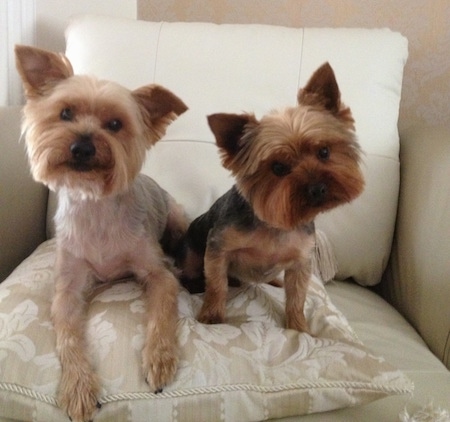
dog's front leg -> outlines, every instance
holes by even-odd
[[[228,263],[225,252],[208,242],[204,259],[205,287],[204,302],[197,318],[200,323],[211,324],[223,323],[225,319],[226,309],[226,302],[228,287],[228,280],[227,275],[228,267]]]
[[[147,320],[146,340],[142,354],[144,375],[148,384],[155,393],[159,393],[174,377],[177,370],[178,360],[178,347],[177,332],[178,310],[177,299],[179,288],[179,283],[171,271],[162,265],[154,269],[144,277],[140,277],[144,285],[146,302]]]
[[[311,275],[311,265],[304,263],[307,265],[296,266],[285,271],[284,283],[286,296],[285,315],[286,313],[286,328],[293,329],[302,332],[309,332],[308,326],[304,314],[304,306],[309,282]]]
[[[85,261],[75,257],[65,250],[59,250],[56,261],[55,272],[55,292],[51,309],[52,318],[56,334],[57,350],[60,359],[62,374],[59,387],[58,402],[74,422],[84,422],[92,420],[94,415],[101,406],[98,401],[99,389],[99,379],[89,363],[86,340],[86,305],[84,297],[88,281],[88,267]]]

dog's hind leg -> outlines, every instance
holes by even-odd
[[[214,324],[223,323],[225,319],[227,294],[228,290],[228,279],[227,274],[228,264],[225,252],[214,245],[214,242],[209,241],[204,258],[205,281],[206,285],[203,304],[197,318],[199,322],[207,324]]]
[[[58,249],[55,271],[55,293],[51,308],[52,318],[56,335],[57,349],[60,359],[62,372],[58,396],[58,403],[67,413],[74,422],[83,422],[90,421],[101,406],[98,401],[98,397],[100,389],[98,377],[94,371],[88,358],[86,339],[86,304],[84,296],[88,282],[88,264],[83,260],[76,258],[67,251]]]

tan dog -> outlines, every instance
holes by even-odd
[[[236,180],[236,185],[215,202],[207,212],[193,221],[189,227],[179,259],[183,270],[182,282],[191,292],[201,290],[204,275],[206,286],[204,301],[198,319],[205,323],[222,323],[225,319],[228,280],[271,282],[284,270],[284,285],[286,293],[286,327],[301,331],[309,331],[304,314],[304,304],[311,273],[311,261],[315,240],[314,218],[317,214],[351,201],[363,191],[364,181],[360,166],[360,149],[354,133],[354,123],[350,110],[340,100],[340,93],[330,64],[324,64],[313,75],[305,87],[298,92],[298,106],[270,113],[259,121],[251,114],[215,114],[207,118],[221,153],[224,167],[230,170]]]
[[[148,149],[164,135],[167,125],[188,108],[179,98],[161,86],[150,85],[131,91],[115,83],[88,76],[74,76],[71,64],[65,56],[26,46],[16,46],[17,68],[22,78],[27,99],[23,124],[31,171],[35,179],[58,193],[58,209],[55,217],[57,246],[55,273],[55,291],[51,311],[57,338],[57,344],[62,370],[58,402],[74,421],[89,421],[101,406],[99,400],[100,382],[89,361],[85,335],[86,327],[86,296],[95,281],[107,282],[133,275],[144,285],[147,310],[146,342],[142,353],[144,376],[153,391],[158,392],[173,379],[177,369],[178,347],[176,335],[178,282],[162,247],[173,248],[187,228],[187,222],[180,206],[150,178],[139,174]]]

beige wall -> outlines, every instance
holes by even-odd
[[[138,18],[147,20],[184,21],[205,21],[219,23],[261,23],[300,27],[387,27],[400,32],[409,39],[409,59],[405,70],[399,127],[404,129],[412,125],[442,125],[450,128],[450,0],[444,0],[138,0]]]
[[[135,19],[137,12],[137,0],[40,0],[36,0],[36,45],[43,48],[55,51],[64,51],[65,46],[64,29],[72,15],[88,13],[98,14]]]

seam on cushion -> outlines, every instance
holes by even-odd
[[[303,58],[304,43],[305,33],[305,28],[301,28],[301,42],[299,54],[300,54],[299,59],[298,79],[297,82],[297,93],[300,87],[300,82],[302,66]]]
[[[197,143],[201,144],[205,144],[216,147],[217,148],[216,144],[210,141],[201,140],[195,139],[163,139],[163,140],[159,142],[165,143],[186,142]],[[364,157],[373,157],[383,159],[394,162],[395,163],[399,163],[400,161],[398,157],[391,157],[387,155],[383,154],[373,153],[368,153],[364,152],[363,160],[364,162]]]
[[[187,142],[203,144],[208,144],[206,145],[214,146],[217,150],[217,146],[216,144],[209,141],[196,140],[192,139],[165,139],[159,142],[165,143],[186,142]]]
[[[132,422],[133,420],[133,418],[132,405],[130,401],[126,407],[127,411],[127,422]]]
[[[450,331],[449,329],[447,336],[444,347],[442,359],[443,363],[450,369]]]
[[[160,22],[157,39],[155,56],[154,71],[153,70],[154,74],[153,83],[156,83],[156,71],[157,67],[159,50],[161,33],[162,31],[162,26],[166,23],[164,22]]]
[[[392,157],[384,154],[372,153],[364,153],[363,160],[365,155],[365,157],[374,157],[384,159],[398,163],[400,162],[400,159],[397,157]]]

